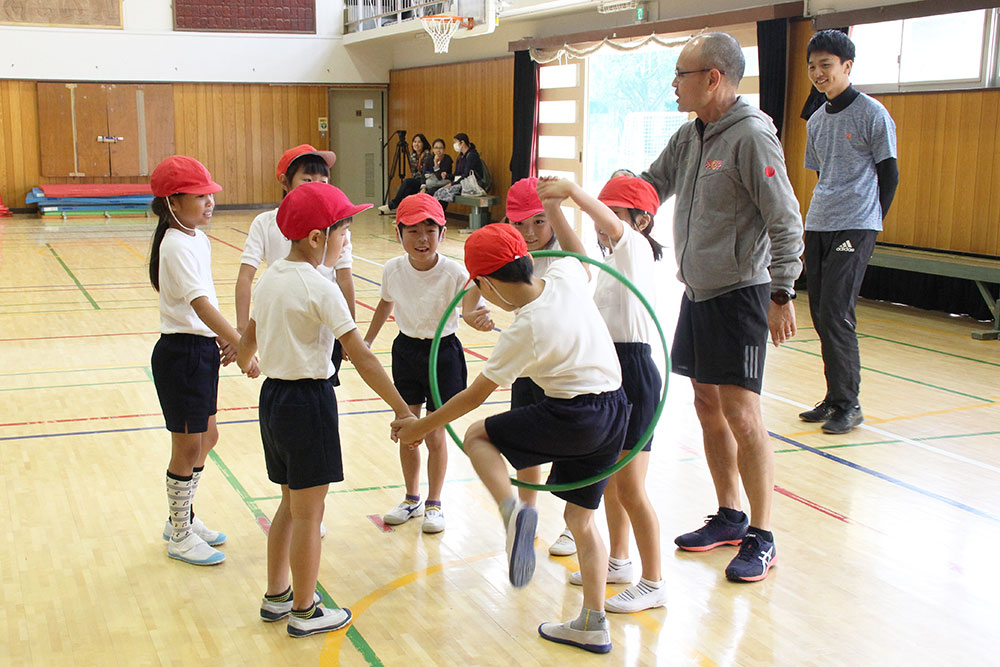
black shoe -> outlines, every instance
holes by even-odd
[[[742,522],[734,523],[726,520],[721,513],[708,516],[704,526],[694,531],[679,536],[675,539],[675,543],[681,550],[698,552],[707,551],[723,545],[740,545],[747,532],[749,524],[749,518],[744,515]]]
[[[803,412],[798,415],[800,420],[811,423],[825,422],[831,419],[836,411],[835,407],[825,402],[825,400],[816,404],[813,409]]]
[[[833,416],[822,425],[822,432],[830,434],[841,434],[848,433],[864,421],[864,418],[860,406],[856,405],[845,410],[839,408],[835,409]]]

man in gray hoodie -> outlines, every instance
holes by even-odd
[[[726,33],[707,33],[692,39],[679,54],[674,81],[679,110],[694,112],[697,118],[681,127],[642,177],[655,186],[662,201],[675,194],[674,243],[680,278],[685,288],[671,355],[673,371],[692,380],[705,451],[720,507],[701,529],[680,536],[674,541],[682,550],[705,551],[724,545],[741,545],[725,572],[731,581],[757,581],[765,578],[776,557],[770,518],[774,471],[772,446],[762,418],[759,398],[768,332],[777,347],[796,332],[793,283],[801,271],[803,226],[797,202],[787,176],[782,148],[771,119],[736,94],[746,64],[738,41]],[[750,519],[740,510],[740,478],[750,502]]]

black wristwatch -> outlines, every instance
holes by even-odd
[[[771,301],[778,305],[785,305],[791,300],[795,299],[796,295],[795,292],[783,289],[776,289],[771,292],[770,297]]]

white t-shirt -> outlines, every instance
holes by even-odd
[[[256,323],[256,334],[260,356],[259,369],[266,377],[287,380],[310,379],[324,379],[333,375],[334,369],[331,359],[334,340],[356,328],[341,291],[306,262],[294,262],[279,258],[266,270],[254,289],[252,318]]]
[[[277,260],[286,258],[291,248],[291,241],[286,238],[279,229],[276,221],[277,209],[260,213],[252,222],[240,262],[258,269],[262,261],[271,267]],[[352,249],[350,231],[348,231],[343,249],[333,269],[351,268],[353,262]]]
[[[429,270],[419,271],[412,267],[407,255],[392,258],[384,265],[381,289],[381,298],[394,304],[393,314],[400,332],[412,338],[432,339],[447,306],[463,288],[469,277],[465,268],[457,262],[438,253],[437,263]],[[450,315],[441,336],[445,336],[455,333],[458,328],[457,307]]]
[[[560,258],[551,264],[543,279],[545,283],[543,291],[536,299],[517,310],[512,325],[503,331],[482,372],[484,376],[501,387],[509,387],[518,377],[527,376],[542,388],[547,397],[566,399],[585,394],[594,394],[617,390],[622,384],[620,364],[608,329],[587,289],[588,276],[581,263],[574,258]]]
[[[596,269],[597,276],[594,300],[615,342],[626,343],[651,343],[657,336],[654,324],[646,309],[635,295],[623,284],[606,271]],[[605,258],[605,264],[621,273],[640,289],[646,299],[655,304],[655,261],[651,246],[644,236],[623,222],[623,234],[611,253]]]
[[[542,278],[548,270],[552,263],[561,258],[557,257],[533,257],[534,266],[533,273],[536,277]],[[557,240],[553,235],[551,245],[541,250],[552,250],[557,251],[562,250]]]
[[[173,228],[168,228],[161,242],[158,273],[160,286],[159,295],[160,331],[165,334],[182,333],[198,335],[215,338],[216,334],[198,317],[190,304],[199,297],[207,297],[212,305],[219,308],[211,271],[211,250],[209,238],[201,230],[196,230],[194,236]]]

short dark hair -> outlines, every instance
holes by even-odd
[[[329,178],[330,174],[329,168],[324,158],[315,154],[307,154],[299,157],[292,161],[286,170],[285,175],[286,179],[290,182],[299,171],[303,171],[306,175],[317,175]]]
[[[838,57],[841,63],[855,59],[856,49],[854,43],[844,32],[834,29],[827,29],[815,33],[808,43],[807,50],[807,60],[815,52],[824,52]]]
[[[431,219],[426,219],[419,224],[431,223],[439,227],[439,239],[441,234],[444,227],[440,225],[435,221]],[[396,225],[398,234],[401,238],[403,230],[407,227],[411,227],[415,225],[405,225],[402,223],[397,223]]]
[[[494,278],[500,282],[511,283],[520,283],[531,284],[533,275],[533,262],[530,256],[526,255],[510,262],[491,273],[486,276],[490,278]]]
[[[454,139],[467,144],[467,145],[471,145],[469,137],[466,133],[459,133],[454,135]]]
[[[439,142],[444,146],[446,147],[446,143],[444,139],[442,138],[438,138],[434,140],[433,141],[431,145],[432,147],[438,143]]]

